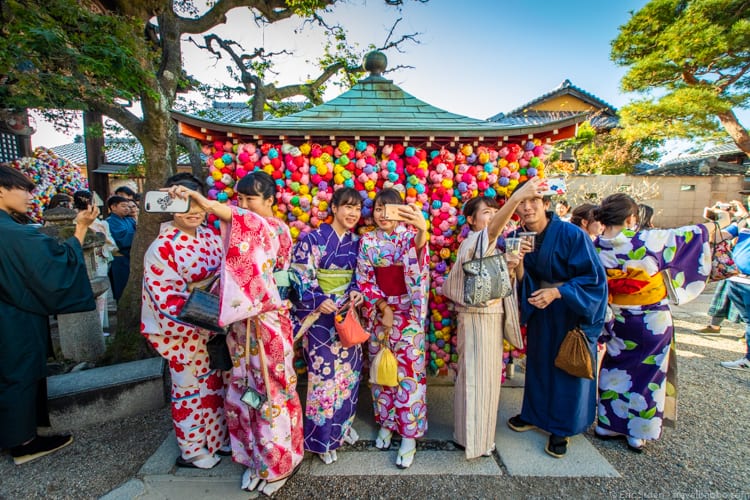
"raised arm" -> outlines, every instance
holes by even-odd
[[[168,192],[170,196],[183,199],[190,199],[207,212],[216,216],[222,221],[227,222],[231,220],[232,213],[231,209],[228,205],[215,200],[209,200],[200,193],[180,185],[176,185],[162,190]]]
[[[546,180],[537,177],[533,177],[526,182],[521,188],[515,190],[500,210],[493,216],[488,225],[488,238],[492,247],[494,241],[498,238],[502,230],[506,225],[521,202],[528,199],[536,197],[541,197],[543,192],[547,189]]]

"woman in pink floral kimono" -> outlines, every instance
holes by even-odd
[[[225,253],[221,276],[220,324],[232,324],[227,340],[233,363],[225,403],[226,416],[231,440],[233,460],[245,466],[241,487],[248,491],[257,490],[269,497],[278,491],[301,463],[303,456],[303,417],[299,398],[296,391],[296,375],[293,364],[293,341],[288,301],[282,299],[276,282],[282,278],[280,273],[289,268],[292,246],[291,236],[286,225],[272,216],[275,187],[273,179],[263,171],[255,171],[242,178],[236,186],[239,208],[207,200],[197,192],[174,190],[174,196],[190,198],[220,219]]]
[[[371,361],[386,344],[396,357],[398,368],[398,387],[389,387],[373,384],[372,389],[376,422],[381,426],[375,445],[382,450],[389,449],[393,431],[401,435],[402,439],[396,462],[397,467],[407,468],[413,463],[416,449],[416,438],[423,436],[427,429],[425,344],[424,323],[427,307],[429,256],[426,246],[427,239],[426,224],[422,211],[414,205],[404,205],[400,193],[393,189],[384,189],[375,196],[373,216],[378,229],[362,236],[356,272],[357,283],[364,297],[364,307],[372,335],[369,351]],[[398,218],[411,226],[385,218],[386,204],[398,204]]]
[[[200,206],[193,206],[188,213],[174,215],[172,222],[163,225],[160,233],[145,253],[142,295],[141,332],[157,352],[168,362],[171,378],[171,409],[174,427],[180,452],[177,462],[179,467],[211,468],[219,462],[221,454],[229,454],[228,439],[224,413],[224,392],[223,373],[210,368],[206,344],[209,338],[209,331],[178,321],[178,316],[193,287],[209,280],[219,271],[222,251],[220,237],[203,225],[206,214]],[[179,181],[193,189],[200,188],[195,178],[191,181]]]

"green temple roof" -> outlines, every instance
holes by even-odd
[[[179,122],[210,131],[242,135],[280,135],[287,136],[314,135],[411,136],[469,137],[484,136],[493,137],[514,136],[547,132],[580,123],[583,119],[578,115],[565,117],[557,121],[534,125],[526,124],[515,126],[494,123],[449,112],[431,105],[411,95],[380,74],[385,68],[385,57],[376,52],[376,57],[382,56],[383,60],[374,62],[366,59],[365,66],[372,74],[360,81],[349,90],[328,102],[284,117],[252,122],[234,123],[211,120],[199,116],[173,111],[174,118]]]

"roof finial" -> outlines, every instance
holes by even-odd
[[[377,51],[372,51],[365,55],[363,65],[366,71],[370,72],[371,76],[381,76],[385,71],[387,67],[387,58],[384,53]]]

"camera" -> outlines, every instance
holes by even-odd
[[[719,202],[715,204],[715,208],[727,211],[732,209],[732,205],[729,203],[725,203]]]
[[[720,214],[717,210],[707,207],[705,207],[703,213],[703,217],[708,220],[714,221],[718,221],[719,219]]]

